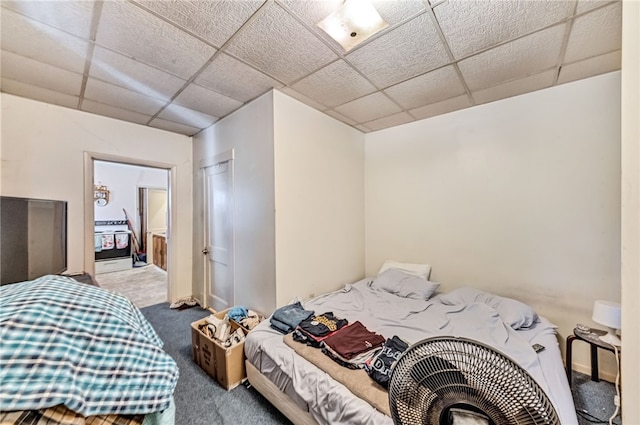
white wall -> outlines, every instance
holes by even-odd
[[[204,218],[203,171],[201,162],[231,149],[235,151],[234,168],[234,244],[235,302],[269,315],[276,307],[275,258],[275,221],[273,159],[273,97],[271,93],[267,93],[195,136],[193,142],[194,172],[193,178],[194,192],[193,264],[194,294],[204,301],[204,256],[200,253],[204,246]]]
[[[277,91],[274,93],[275,107],[275,168],[277,305],[282,305],[296,295],[302,298],[336,289],[346,283],[352,282],[364,276],[364,134]]]
[[[125,216],[123,210],[124,208],[140,241],[139,231],[140,227],[138,211],[138,187],[145,187],[168,190],[168,170],[102,161],[94,161],[94,184],[105,185],[110,192],[108,205],[102,206],[95,206],[94,213],[95,221],[102,220],[124,220]]]
[[[622,371],[624,379],[622,381],[622,422],[626,424],[640,424],[640,388],[636,382],[640,372],[640,285],[640,78],[640,2],[628,0],[623,2],[622,65],[622,176],[622,221],[621,226],[622,242],[622,312],[623,342]]]
[[[432,280],[441,282],[444,291],[466,284],[525,301],[559,326],[560,339],[564,340],[578,322],[596,326],[590,319],[594,299],[620,301],[620,74],[617,72],[373,133],[367,134],[365,147],[366,272],[374,275],[385,259],[432,264]],[[574,362],[588,366],[587,350],[578,343],[574,350]],[[604,353],[600,357],[611,365],[614,356]]]
[[[92,205],[92,190],[86,191],[85,178],[85,152],[90,152],[102,157],[112,159],[126,158],[132,161],[153,161],[171,168],[175,178],[175,187],[171,187],[174,225],[170,247],[171,252],[170,277],[173,287],[171,291],[172,300],[192,294],[191,278],[192,216],[192,155],[190,138],[165,131],[21,98],[2,93],[1,190],[2,195],[68,200],[68,272],[85,271],[85,255],[93,255],[93,222],[85,218],[85,196],[91,197],[88,202]],[[87,184],[92,187],[92,179]]]

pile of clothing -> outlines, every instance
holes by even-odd
[[[226,348],[228,348],[243,342],[245,338],[245,332],[239,327],[234,331],[232,333],[228,314],[221,319],[212,314],[207,317],[205,321],[198,326],[199,330],[210,338],[215,340],[220,344]]]
[[[332,311],[317,315],[313,311],[304,309],[300,301],[277,309],[269,320],[272,328],[284,334],[293,332],[292,336],[294,340],[322,350],[332,360],[345,367],[352,369],[364,369],[372,379],[385,388],[388,388],[392,366],[409,346],[407,342],[396,336],[385,340],[383,336],[369,330],[359,321],[349,324],[348,320],[335,316]]]
[[[254,311],[247,308],[243,306],[235,306],[230,308],[227,314],[228,317],[245,328],[251,330],[261,322],[264,318]]]

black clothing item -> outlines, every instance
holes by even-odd
[[[323,337],[343,327],[348,324],[347,320],[338,318],[331,312],[327,312],[320,315],[312,316],[307,319],[300,322],[299,327],[307,333],[317,337]]]
[[[392,338],[386,340],[386,341],[380,352],[375,356],[367,366],[366,369],[370,377],[385,388],[388,388],[390,377],[391,367],[403,352],[408,348],[408,344],[397,336],[393,336]]]

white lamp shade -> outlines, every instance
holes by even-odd
[[[621,305],[615,302],[600,300],[596,300],[594,303],[592,320],[609,328],[616,329],[621,329]]]

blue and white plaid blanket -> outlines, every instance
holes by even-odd
[[[162,342],[144,316],[126,297],[61,276],[45,276],[39,279],[0,287],[0,411],[40,409],[61,404],[85,416],[108,414],[141,414],[165,410],[168,406],[178,379],[178,368],[173,359],[162,350]]]

